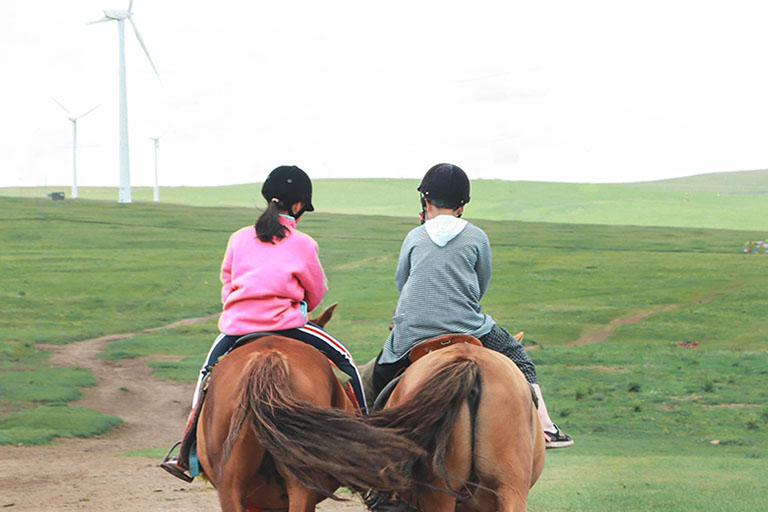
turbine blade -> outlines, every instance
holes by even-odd
[[[51,99],[62,108],[66,113],[71,115],[69,111],[57,100],[54,98]]]
[[[130,0],[129,3],[128,9],[127,9],[130,13],[132,5],[133,4],[133,0]]]
[[[138,41],[148,59],[150,64],[156,75],[159,79],[159,74],[154,64],[146,46],[141,36],[137,27],[130,14],[129,13],[128,18],[132,26]]]
[[[93,111],[99,107],[101,105],[98,105],[96,106],[84,113],[79,116],[76,117],[76,119],[79,119],[85,116]]]
[[[105,16],[106,17],[93,21],[88,22],[85,24],[89,25],[101,23],[106,22],[113,21],[113,20]]]

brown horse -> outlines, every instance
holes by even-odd
[[[513,362],[499,353],[476,345],[459,343],[427,354],[413,363],[398,382],[382,411],[374,412],[370,418],[374,425],[400,428],[410,432],[409,436],[427,451],[427,457],[408,460],[416,479],[429,484],[415,486],[399,497],[414,509],[428,512],[463,511],[524,511],[529,490],[539,477],[544,464],[545,443],[531,391],[523,375]],[[372,510],[403,510],[375,506],[376,494],[366,500]]]
[[[353,406],[335,375],[327,358],[314,348],[294,339],[277,336],[265,336],[234,350],[213,367],[206,397],[201,409],[197,429],[197,452],[202,473],[216,487],[223,512],[242,512],[246,510],[304,512],[314,511],[317,503],[332,495],[340,484],[355,489],[403,489],[413,484],[400,471],[400,462],[420,452],[414,444],[391,430],[365,425],[355,414]],[[383,447],[383,451],[371,457],[371,447]]]

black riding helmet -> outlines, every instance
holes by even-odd
[[[261,191],[263,197],[269,202],[274,198],[278,199],[282,207],[290,208],[291,205],[298,201],[304,202],[304,207],[294,216],[297,218],[306,211],[315,211],[312,202],[312,184],[310,179],[304,171],[296,166],[279,166],[272,171],[263,184]]]
[[[425,200],[429,200],[430,204],[440,208],[447,208],[456,209],[465,205],[470,201],[470,186],[468,177],[462,169],[452,164],[442,163],[434,166],[427,171],[417,189],[421,194],[422,211],[420,215],[421,224],[425,222],[426,216],[426,205]]]
[[[431,204],[440,207],[456,209],[466,204],[470,201],[470,185],[469,180],[465,172],[460,168],[452,164],[442,163],[434,166],[427,171],[417,189]]]

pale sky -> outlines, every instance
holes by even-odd
[[[628,182],[712,172],[768,168],[768,3],[763,0],[695,1],[683,0],[421,1],[234,1],[134,0],[133,17],[161,75],[156,79],[130,27],[126,26],[127,73],[132,185],[152,186],[154,169],[152,136],[162,135],[159,155],[160,185],[214,185],[263,181],[268,171],[279,164],[297,164],[315,178],[419,177],[433,164],[446,161],[462,166],[472,178],[582,182]],[[0,186],[70,185],[72,180],[72,128],[55,98],[77,115],[99,104],[100,108],[78,121],[78,185],[118,186],[117,22],[85,26],[103,15],[103,9],[127,9],[128,0],[0,0]]]

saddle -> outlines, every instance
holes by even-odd
[[[423,341],[411,348],[408,357],[411,363],[413,363],[422,357],[436,350],[460,343],[466,343],[479,346],[483,346],[480,340],[473,336],[465,334],[447,334]]]
[[[420,342],[410,349],[408,354],[408,358],[411,364],[430,353],[443,348],[460,343],[467,343],[473,345],[482,346],[480,340],[473,336],[465,334],[455,333],[443,335]],[[375,399],[371,412],[379,410],[384,407],[396,385],[407,369],[407,366],[392,380],[383,388]]]
[[[460,343],[467,343],[472,345],[483,346],[479,339],[471,335],[454,333],[440,336],[423,341],[413,346],[407,355],[411,365],[419,359],[436,350]],[[395,387],[407,369],[406,367],[391,381],[384,387],[375,399],[371,412],[379,410],[384,407]],[[537,409],[538,409],[538,398],[532,386],[529,384],[532,398]],[[524,333],[522,331],[513,336],[519,343],[522,340]]]

